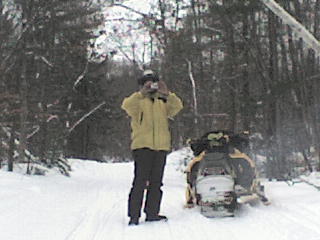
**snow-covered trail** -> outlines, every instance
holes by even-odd
[[[133,240],[137,239],[168,240],[212,240],[258,240],[300,240],[304,239],[313,240],[320,240],[320,192],[312,187],[302,182],[291,187],[282,182],[265,182],[266,192],[273,204],[269,206],[258,205],[253,207],[245,205],[239,210],[234,218],[207,219],[201,215],[197,209],[183,209],[185,184],[184,176],[181,172],[176,171],[179,154],[172,154],[169,158],[165,173],[164,184],[164,193],[161,212],[169,217],[169,221],[165,223],[145,223],[143,215],[140,226],[127,227],[128,218],[126,217],[127,197],[131,184],[133,169],[133,163],[109,164],[74,160],[72,177],[68,178],[56,175],[45,177],[32,177],[0,171],[0,239],[9,240]]]

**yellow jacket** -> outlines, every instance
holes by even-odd
[[[131,118],[131,126],[132,130],[131,137],[132,141],[131,145],[131,149],[148,148],[155,150],[162,150],[169,151],[171,148],[171,136],[169,128],[168,118],[175,116],[183,107],[180,99],[175,94],[170,92],[166,102],[158,98],[159,94],[157,93],[152,96],[154,100],[149,97],[143,95],[139,92],[135,92],[130,96],[124,99],[121,108],[124,109]]]

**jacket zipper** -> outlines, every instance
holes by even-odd
[[[153,146],[155,149],[155,126],[154,111],[154,102],[153,100],[152,107],[152,112],[153,116],[152,116],[153,130]]]
[[[142,124],[143,118],[143,112],[141,112],[140,117],[140,126]]]

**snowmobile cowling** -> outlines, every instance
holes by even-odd
[[[218,203],[222,202],[226,203],[230,197],[227,193],[233,192],[234,190],[234,179],[229,175],[210,175],[212,176],[207,176],[198,178],[196,184],[196,191],[201,197],[201,202],[205,203],[207,202],[214,203]]]

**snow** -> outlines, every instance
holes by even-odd
[[[318,186],[320,186],[320,172],[314,172],[312,173],[308,176],[302,176],[302,178],[307,180]]]
[[[234,218],[223,218],[209,219],[202,216],[197,208],[191,209],[183,209],[184,199],[185,177],[181,170],[180,164],[187,153],[183,150],[174,152],[168,156],[163,188],[164,192],[161,213],[168,216],[169,222],[145,223],[143,215],[140,226],[127,226],[128,220],[126,215],[128,194],[130,189],[133,173],[133,163],[100,163],[92,161],[70,160],[73,170],[69,178],[53,173],[46,176],[30,176],[15,172],[10,173],[0,169],[0,239],[15,240],[132,240],[140,239],[165,240],[210,240],[254,240],[299,240],[303,239],[314,240],[320,240],[320,192],[313,187],[303,182],[290,185],[284,182],[264,182],[267,195],[272,203],[269,207],[261,204],[254,206],[245,205],[238,210]],[[311,180],[319,181],[319,173],[310,175]]]

